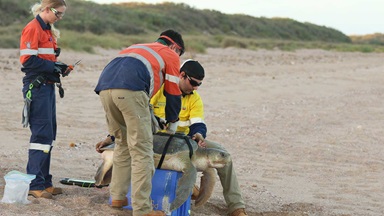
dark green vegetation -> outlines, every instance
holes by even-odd
[[[171,28],[182,33],[186,43],[187,51],[198,52],[204,52],[207,47],[236,47],[250,49],[279,49],[283,50],[308,49],[315,48],[329,50],[371,52],[384,52],[384,37],[381,33],[370,36],[360,36],[349,37],[338,30],[309,23],[301,23],[291,19],[283,18],[258,18],[242,14],[229,15],[213,10],[199,10],[184,4],[167,3],[157,4],[127,3],[108,5],[101,5],[83,0],[68,0],[68,9],[63,19],[55,25],[61,32],[62,37],[59,42],[60,47],[82,51],[93,52],[93,47],[120,49],[133,43],[148,42],[154,41],[161,31]],[[33,17],[30,11],[31,6],[40,0],[25,0],[21,1],[9,0],[0,0],[0,48],[17,48],[19,44],[19,39],[22,29]]]

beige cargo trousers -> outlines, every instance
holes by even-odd
[[[151,181],[154,174],[153,147],[153,138],[151,124],[151,118],[149,108],[149,96],[143,91],[133,91],[126,89],[108,89],[100,92],[99,95],[106,114],[108,129],[110,134],[115,136],[115,144],[113,163],[112,176],[110,188],[110,192],[112,200],[124,200],[128,191],[131,182],[131,196],[132,200],[133,216],[137,216],[146,214],[152,211],[152,204],[150,196],[152,186]]]

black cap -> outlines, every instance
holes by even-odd
[[[180,72],[184,72],[183,71],[189,76],[199,80],[203,80],[205,76],[205,72],[204,69],[201,64],[197,61],[191,59],[187,59],[189,60],[183,61],[185,62],[181,65]]]

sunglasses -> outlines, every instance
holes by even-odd
[[[173,45],[173,49],[179,56],[183,55],[184,51],[182,48],[175,43]]]
[[[58,19],[62,18],[64,15],[64,13],[62,12],[57,11],[55,8],[50,8],[50,9],[55,15]]]
[[[180,48],[175,48],[178,50],[177,54],[178,52],[179,56],[182,56],[184,54],[184,50]],[[179,47],[178,45],[177,47]]]
[[[202,83],[203,82],[198,82],[194,80],[192,80],[187,74],[186,76],[188,79],[191,85],[191,86],[196,87],[200,86]]]

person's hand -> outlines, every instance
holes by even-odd
[[[169,122],[167,125],[166,129],[166,133],[171,134],[171,135],[175,134],[177,129],[178,125],[179,122],[177,121],[175,122]]]
[[[155,115],[154,116],[157,122],[160,129],[162,130],[166,128],[166,121],[163,119]]]
[[[59,73],[64,77],[69,75],[69,74],[72,70],[67,64],[60,62],[55,62],[54,71],[54,72]]]
[[[206,148],[206,145],[204,137],[201,135],[203,134],[197,133],[193,135],[192,138],[192,139],[196,141],[199,147]]]
[[[105,140],[101,141],[96,144],[96,150],[98,153],[102,153],[104,151],[100,149],[102,148],[103,148],[103,147],[108,145],[112,143],[113,142],[111,138],[109,137],[108,136]]]

